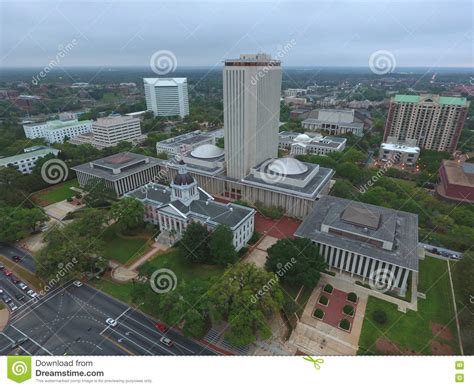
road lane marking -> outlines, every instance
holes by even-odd
[[[135,355],[137,354],[130,351],[130,350],[123,346],[119,343],[112,339],[108,336],[107,335],[103,335],[103,337],[112,343],[116,346],[121,349],[127,353],[131,355]]]
[[[46,351],[49,355],[53,355],[50,351],[37,342],[32,338],[24,333],[13,325],[10,325],[10,327],[11,327],[17,331],[25,337],[29,339],[35,344],[43,350]]]

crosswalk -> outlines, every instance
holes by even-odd
[[[211,343],[217,346],[234,354],[239,355],[247,355],[249,351],[249,345],[243,346],[234,346],[227,342],[224,338],[224,333],[213,328],[211,328],[204,338],[206,341]]]

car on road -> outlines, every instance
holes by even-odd
[[[30,290],[27,291],[27,295],[28,295],[32,298],[37,298],[39,295],[34,291],[30,289]]]
[[[450,257],[452,259],[459,259],[459,255],[455,254],[451,254]]]
[[[22,282],[21,282],[17,284],[18,285],[16,286],[22,290],[26,290],[28,288],[27,285]]]
[[[0,288],[0,295],[3,294],[4,291],[2,291],[4,290]]]
[[[27,337],[22,337],[16,341],[13,344],[12,342],[11,348],[13,349],[20,346],[25,343],[25,342],[29,340],[28,339]]]
[[[117,326],[118,322],[112,318],[108,318],[107,317],[106,322],[110,327],[113,327]]]
[[[83,284],[83,283],[77,280],[73,282],[73,285],[77,287],[81,287]]]
[[[20,262],[22,260],[20,256],[16,255],[14,255],[13,257],[12,255],[12,260],[16,262]]]
[[[165,324],[161,323],[160,324],[159,322],[155,324],[155,327],[161,332],[166,332],[167,330],[167,326]]]
[[[8,304],[8,305],[10,308],[12,312],[13,312],[19,308],[12,302],[11,302],[9,303]]]
[[[173,346],[173,342],[168,338],[166,337],[162,337],[160,340],[160,342],[169,347],[172,347]]]

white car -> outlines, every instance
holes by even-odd
[[[0,289],[0,295],[3,294],[4,290],[3,292],[3,289]]]
[[[16,286],[22,290],[26,290],[27,288],[26,284],[22,283],[20,283]]]
[[[12,312],[13,312],[19,308],[13,303],[9,303],[9,306]]]
[[[169,347],[170,347],[174,344],[173,343],[170,339],[166,337],[162,337],[160,340],[160,342]]]
[[[83,284],[83,283],[77,280],[73,282],[73,285],[77,287],[81,287]]]
[[[27,291],[27,295],[29,295],[32,299],[33,297],[33,299],[38,297],[39,295],[34,291],[30,289],[30,290]]]
[[[118,322],[115,320],[111,318],[107,318],[106,321],[106,322],[110,327],[114,327],[117,326]]]

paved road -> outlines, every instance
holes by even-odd
[[[162,335],[154,327],[155,321],[141,313],[88,285],[76,287],[70,283],[63,287],[57,288],[36,303],[29,301],[13,313],[8,326],[0,337],[0,354],[11,352],[11,344],[22,337],[28,337],[28,341],[19,349],[19,353],[42,355],[124,355],[130,354],[145,355],[213,355],[215,352],[173,330],[169,330],[166,334],[175,344],[170,348],[160,342]],[[104,322],[109,317],[118,320],[118,325],[112,329]],[[0,288],[9,280],[0,279]]]
[[[430,249],[437,249],[438,251],[442,251],[447,252],[451,255],[457,255],[460,259],[462,256],[462,254],[463,253],[452,250],[440,247],[439,247],[424,243],[419,243],[420,248],[421,247],[425,247],[426,250]],[[426,251],[430,254],[432,254],[433,253]],[[436,255],[442,257],[444,257],[440,255]]]
[[[14,255],[19,256],[23,259],[18,263],[12,261],[15,265],[19,265],[33,273],[35,272],[36,266],[34,259],[31,255],[24,251],[16,247],[9,245],[1,243],[0,246],[0,254],[6,257],[11,260]]]

